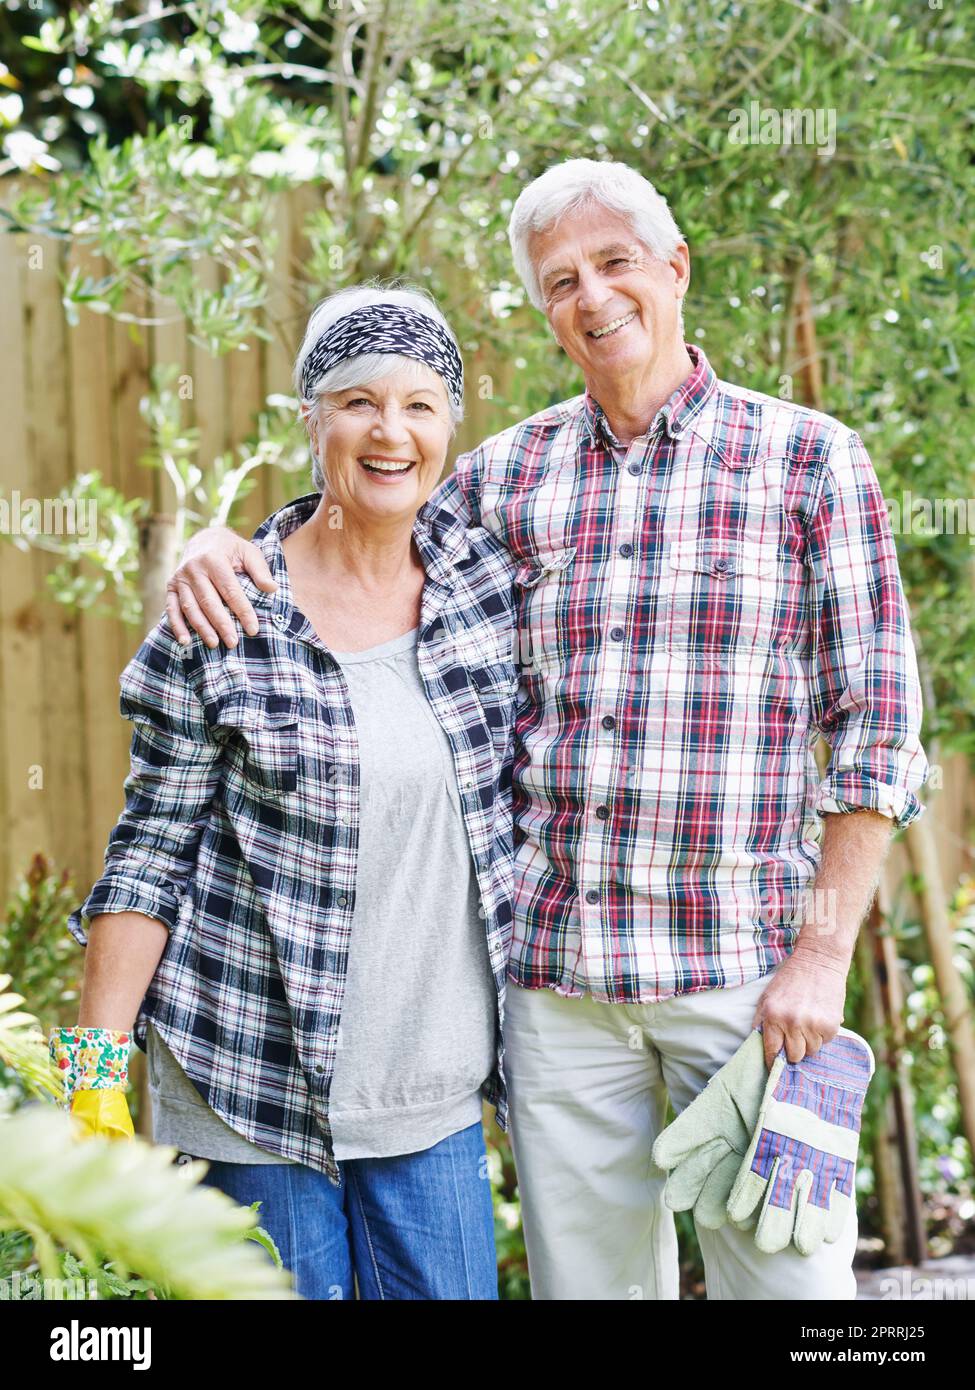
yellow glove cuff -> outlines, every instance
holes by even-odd
[[[79,1123],[85,1134],[93,1136],[98,1135],[117,1139],[134,1137],[134,1130],[125,1095],[122,1090],[84,1090],[76,1093],[71,1104],[70,1113]]]

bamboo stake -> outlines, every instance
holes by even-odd
[[[896,1120],[892,1086],[884,1095],[879,1125],[874,1137],[873,1158],[881,1229],[887,1262],[898,1265],[906,1263],[907,1246],[899,1155],[896,1139]],[[856,961],[864,992],[862,1028],[876,1055],[878,1066],[892,1076],[891,1046],[875,952],[876,942],[870,920],[857,939]]]
[[[921,1194],[913,1092],[907,1054],[904,1021],[904,997],[894,935],[890,927],[890,904],[886,883],[882,878],[868,918],[868,931],[873,939],[875,963],[889,1036],[892,1109],[894,1116],[904,1203],[906,1254],[911,1263],[920,1264],[927,1256],[925,1222]]]
[[[975,1032],[967,989],[953,958],[953,937],[929,807],[927,813],[910,824],[905,831],[905,842],[913,870],[918,878],[922,919],[939,994],[941,998],[956,1076],[963,1129],[971,1152],[975,1155]]]

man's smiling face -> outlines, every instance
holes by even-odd
[[[582,371],[588,385],[598,399],[601,384],[645,375],[657,361],[665,361],[681,350],[680,304],[690,276],[687,247],[681,242],[670,261],[657,260],[637,239],[628,219],[594,204],[567,214],[549,228],[531,235],[530,250],[541,288],[546,315],[558,342]]]

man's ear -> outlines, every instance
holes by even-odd
[[[681,241],[667,259],[675,275],[675,295],[682,300],[686,294],[690,284],[691,272],[689,249],[686,242]]]

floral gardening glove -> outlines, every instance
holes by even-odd
[[[49,1034],[49,1052],[52,1064],[61,1075],[64,1086],[64,1105],[79,1122],[86,1134],[133,1138],[134,1130],[125,1095],[128,1083],[128,1062],[132,1034],[123,1031],[75,1026],[52,1028]]]
[[[705,1229],[717,1229],[727,1223],[727,1203],[757,1123],[769,1074],[765,1065],[762,1035],[758,1029],[752,1031],[728,1062],[711,1077],[706,1086],[657,1138],[652,1150],[653,1163],[670,1174],[664,1187],[664,1201],[670,1209],[677,1211],[692,1209],[696,1224]]]
[[[863,1101],[876,1064],[867,1042],[850,1030],[843,1029],[812,1056],[790,1064],[781,1051],[770,1068],[756,1128],[728,1199],[727,1215],[734,1224],[749,1229],[758,1217],[754,1242],[763,1253],[777,1253],[792,1241],[801,1255],[812,1255],[824,1243],[839,1240],[854,1202],[854,1183]]]

